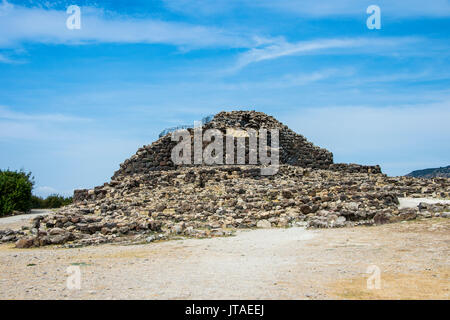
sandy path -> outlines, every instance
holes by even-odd
[[[28,222],[37,216],[42,215],[44,216],[49,214],[53,211],[46,209],[33,209],[30,214],[25,214],[13,216],[4,217],[0,218],[0,229],[17,229],[24,225],[28,225]]]
[[[0,246],[0,298],[5,299],[69,299],[76,298],[91,299],[95,298],[106,299],[271,299],[374,298],[428,298],[449,299],[449,279],[450,219],[430,219],[425,221],[418,221],[373,227],[317,230],[306,230],[299,228],[241,231],[235,237],[204,239],[189,239],[130,246],[110,245],[72,249],[41,248],[20,250],[13,248],[11,244]],[[383,289],[368,291],[366,287],[366,270],[369,265],[380,267]],[[70,290],[66,288],[67,273],[66,268],[73,265],[79,265],[81,273],[81,290]]]

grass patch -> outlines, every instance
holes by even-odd
[[[76,263],[71,263],[71,265],[76,266],[89,266],[92,264],[88,264],[84,262],[74,262]]]

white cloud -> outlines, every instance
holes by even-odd
[[[33,124],[16,122],[4,121],[0,120],[0,143],[2,140],[19,139],[23,139],[27,140],[32,139],[38,140],[42,135],[42,131]]]
[[[0,5],[0,16],[2,16],[9,12],[9,11],[13,9],[14,6],[11,4],[6,0],[2,0],[2,3]]]
[[[152,19],[138,19],[115,15],[106,16],[102,10],[88,7],[81,7],[81,30],[69,30],[66,26],[66,20],[69,15],[65,12],[51,9],[31,8],[9,5],[0,9],[1,18],[0,23],[0,47],[11,47],[23,42],[34,42],[54,44],[81,44],[102,42],[113,43],[154,43],[175,45],[189,48],[217,46],[238,47],[247,47],[253,45],[256,40],[231,32],[216,28],[176,22],[169,22]]]
[[[381,7],[382,14],[386,13],[391,17],[445,17],[450,16],[450,3],[446,0],[435,0],[426,2],[422,0],[377,0],[374,4],[373,0],[296,0],[217,0],[213,1],[207,0],[165,0],[166,6],[170,9],[178,12],[182,12],[193,15],[214,15],[223,14],[233,10],[241,10],[259,8],[267,9],[272,11],[275,10],[289,14],[305,17],[349,16],[366,16],[366,9],[369,5],[376,4]]]
[[[48,186],[38,186],[34,188],[33,193],[38,196],[42,197],[46,197],[51,194],[56,194],[59,192],[56,189]]]
[[[17,59],[16,56],[24,52],[24,50],[17,49],[12,51],[8,50],[4,50],[4,52],[0,52],[0,63],[9,64],[21,64],[26,63],[26,61],[22,59]],[[1,20],[1,16],[0,18]]]
[[[323,0],[319,1],[315,0],[281,0],[277,1],[263,0],[254,3],[257,5],[272,9],[276,9],[297,14],[311,16],[315,17],[320,16],[359,15],[365,16],[365,10],[369,5],[376,4],[381,8],[381,12],[387,14],[391,17],[411,17],[424,16],[441,17],[450,16],[450,3],[446,0],[435,0],[426,2],[422,0],[377,0],[374,4],[373,0]]]
[[[73,196],[73,189],[69,190],[60,190],[53,187],[47,186],[36,186],[33,190],[33,194],[40,197],[45,198],[51,195],[55,194],[67,197],[72,196]]]
[[[274,89],[296,87],[303,86],[331,78],[335,78],[348,77],[354,74],[353,70],[348,68],[344,69],[327,69],[319,70],[308,73],[294,73],[286,74],[280,77],[272,78],[266,80],[237,82],[229,83],[220,83],[214,84],[214,88],[210,89],[240,90],[242,89],[249,90]],[[193,85],[189,83],[185,85]],[[205,82],[204,86],[207,86]]]
[[[12,120],[27,121],[50,122],[62,122],[85,121],[91,121],[91,119],[82,117],[73,116],[69,116],[61,114],[30,114],[19,112],[12,111],[8,108],[4,106],[0,106],[0,119]]]
[[[13,63],[13,61],[5,56],[1,54],[0,55],[0,63]]]
[[[30,141],[52,141],[59,140],[61,141],[71,136],[68,132],[68,125],[75,126],[79,125],[81,123],[88,123],[92,122],[92,119],[81,117],[59,114],[48,114],[26,113],[12,111],[8,108],[0,105],[0,141],[15,139]]]
[[[374,76],[353,78],[346,83],[348,85],[358,86],[363,84],[378,83],[390,83],[399,82],[404,83],[408,82],[425,81],[430,81],[445,80],[450,79],[450,73],[445,70],[435,70],[428,69],[424,70],[420,70],[416,72],[403,72],[384,74],[385,73]]]
[[[398,54],[398,49],[402,47],[410,48],[407,44],[416,43],[419,39],[410,37],[396,38],[344,38],[318,39],[296,42],[290,42],[282,37],[262,37],[255,34],[228,30],[221,28],[152,19],[139,19],[110,13],[106,15],[102,9],[87,7],[82,7],[81,30],[70,30],[66,28],[66,20],[68,16],[65,11],[50,9],[5,5],[0,8],[0,48],[15,48],[23,42],[72,45],[96,43],[142,43],[165,44],[177,46],[181,50],[188,50],[196,48],[221,47],[250,49],[238,56],[238,60],[234,67],[227,69],[223,73],[232,73],[252,63],[267,60],[271,60],[286,56],[316,53],[336,52],[340,50],[352,53],[360,52],[393,55]],[[432,50],[427,50],[425,54],[431,55],[434,50],[447,51],[449,46],[445,45],[438,47],[435,42]],[[0,53],[0,63],[13,63],[12,59]],[[417,54],[417,50],[402,50],[402,54]]]
[[[272,43],[262,47],[253,48],[239,56],[237,63],[231,71],[238,70],[252,63],[280,58],[286,56],[299,55],[313,53],[330,53],[329,49],[334,49],[331,53],[335,53],[339,49],[353,49],[349,52],[353,54],[365,51],[372,54],[391,54],[393,49],[399,49],[420,41],[420,39],[411,37],[405,37],[401,38],[353,38],[331,39],[318,39],[307,41],[302,41],[294,43],[290,43],[283,39],[278,39],[276,43]]]

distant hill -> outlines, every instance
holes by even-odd
[[[441,177],[450,178],[450,165],[446,167],[434,168],[420,170],[416,170],[406,175],[408,176],[422,178],[428,178]]]

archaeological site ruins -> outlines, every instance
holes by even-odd
[[[450,209],[448,205],[433,205],[421,204],[415,208],[399,209],[399,197],[431,197],[448,198],[450,194],[450,180],[444,178],[424,179],[409,177],[390,177],[384,174],[379,166],[334,163],[332,153],[315,145],[272,117],[260,112],[250,111],[219,112],[208,122],[203,125],[203,129],[218,129],[225,135],[242,130],[277,129],[279,133],[279,167],[275,175],[261,175],[259,164],[249,164],[249,151],[245,153],[246,164],[227,164],[225,157],[222,165],[193,164],[189,165],[175,165],[171,158],[171,151],[177,144],[169,131],[153,143],[142,147],[133,156],[122,163],[109,182],[88,190],[75,190],[73,203],[50,215],[36,217],[30,226],[25,226],[18,230],[3,230],[0,237],[1,242],[14,242],[21,248],[50,245],[60,245],[69,247],[116,242],[150,242],[177,237],[211,237],[232,235],[234,230],[241,228],[260,228],[302,226],[310,228],[333,228],[390,223],[407,220],[438,217]],[[194,135],[194,128],[188,128],[189,134]]]

